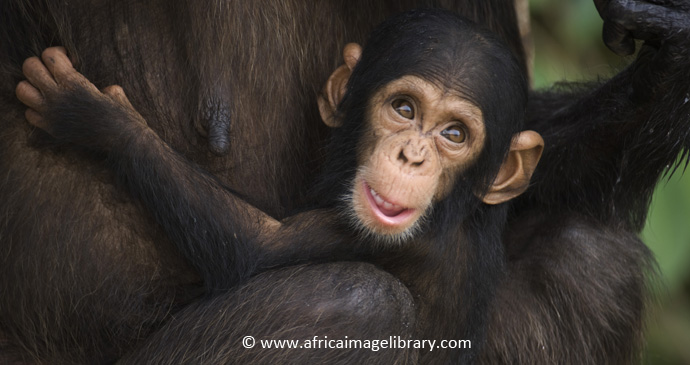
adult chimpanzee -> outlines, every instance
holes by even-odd
[[[0,74],[0,172],[0,200],[4,201],[0,213],[0,333],[2,357],[55,362],[102,362],[118,358],[145,339],[154,344],[152,356],[174,350],[177,343],[166,344],[166,338],[176,337],[174,321],[151,338],[147,336],[183,306],[185,314],[197,312],[199,325],[184,335],[218,342],[201,350],[221,357],[238,348],[224,343],[223,328],[238,332],[258,326],[274,333],[297,328],[323,333],[306,321],[320,309],[338,310],[357,333],[384,333],[402,322],[392,317],[411,313],[405,294],[390,300],[385,289],[401,294],[399,282],[379,269],[358,262],[316,265],[270,272],[254,277],[242,288],[209,301],[193,301],[198,290],[197,277],[172,248],[160,227],[125,195],[112,187],[112,178],[97,157],[70,150],[36,149],[24,143],[33,131],[24,123],[23,106],[14,98],[14,88],[22,77],[17,65],[51,45],[65,45],[83,73],[98,85],[120,84],[151,127],[170,144],[242,194],[255,206],[277,218],[303,203],[320,160],[316,157],[324,131],[314,112],[316,88],[337,63],[336,56],[345,41],[357,41],[386,15],[414,5],[445,6],[482,24],[506,40],[517,56],[523,57],[511,0],[476,1],[352,2],[213,2],[202,5],[197,2],[136,1],[120,2],[12,0],[0,2]],[[651,189],[662,171],[687,143],[687,33],[687,6],[677,1],[651,4],[641,1],[595,1],[605,21],[605,37],[610,45],[627,44],[631,37],[645,40],[648,46],[633,65],[606,84],[531,96],[527,123],[544,135],[547,146],[533,187],[513,211],[506,242],[508,278],[501,283],[490,309],[491,321],[482,361],[562,363],[624,363],[635,354],[639,341],[647,251],[635,235]],[[293,349],[261,353],[263,359],[296,356]],[[206,152],[222,153],[228,124],[231,142],[224,158]],[[281,295],[283,302],[265,300]],[[266,315],[256,309],[271,307]]]
[[[505,227],[507,205],[496,206],[525,191],[544,144],[538,133],[520,132],[527,98],[527,86],[522,70],[508,49],[491,32],[476,29],[469,21],[443,10],[423,10],[404,13],[387,21],[374,31],[363,52],[358,44],[349,44],[344,51],[346,63],[331,76],[320,105],[324,120],[336,129],[329,146],[322,188],[316,197],[320,210],[306,212],[279,223],[237,198],[231,191],[175,153],[150,129],[130,104],[119,86],[106,88],[106,96],[76,71],[61,48],[43,52],[43,63],[37,58],[28,59],[23,68],[28,80],[18,84],[17,95],[28,107],[27,120],[52,134],[60,144],[71,143],[95,153],[104,153],[122,184],[149,209],[180,250],[197,266],[211,290],[226,289],[255,269],[237,265],[222,267],[205,264],[224,256],[241,255],[252,265],[256,255],[261,263],[272,266],[296,260],[312,261],[358,251],[401,279],[413,297],[416,311],[402,318],[409,326],[387,334],[416,339],[452,340],[468,339],[473,349],[422,350],[421,363],[445,363],[471,360],[483,341],[488,306],[503,268],[501,233]],[[221,360],[218,354],[193,354],[192,348],[208,348],[208,342],[182,341],[169,355],[173,362]],[[327,328],[323,335],[346,334],[357,329],[333,320],[330,310],[318,310],[317,326]],[[375,354],[379,361],[406,362],[418,358],[415,348]],[[304,352],[290,356],[302,359],[352,357],[341,350]],[[192,312],[175,320],[181,334],[199,318]],[[137,362],[161,361],[160,354],[146,350],[140,354],[156,358],[136,358]],[[282,335],[304,340],[306,334],[300,330]],[[391,290],[399,303],[410,300],[404,294]],[[234,333],[232,343],[240,350],[241,333]],[[371,354],[352,349],[363,360],[372,358]],[[222,355],[226,361],[242,353],[234,350],[234,356]],[[280,302],[280,295],[266,299]],[[385,247],[393,242],[403,246]]]

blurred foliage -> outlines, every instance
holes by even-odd
[[[656,288],[659,294],[659,305],[649,320],[648,343],[643,364],[690,364],[690,264],[690,175],[690,170],[682,176],[682,169],[672,176],[662,179],[657,188],[651,205],[647,225],[640,236],[654,253],[658,262],[661,279]],[[530,0],[530,8],[535,51],[533,83],[536,88],[547,87],[558,81],[579,81],[610,77],[633,59],[618,57],[607,49],[601,40],[602,22],[591,0]]]

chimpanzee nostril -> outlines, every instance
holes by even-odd
[[[404,165],[410,164],[411,166],[416,167],[422,165],[425,159],[424,156],[424,151],[418,151],[408,145],[401,149],[397,157],[398,160]]]
[[[403,150],[401,150],[398,156],[398,160],[400,160],[404,163],[407,163],[408,161],[407,157],[405,155]]]

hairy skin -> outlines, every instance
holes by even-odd
[[[532,173],[521,168],[535,165],[542,148],[541,138],[532,132],[523,132],[516,136],[504,163],[501,158],[494,159],[499,166],[488,166],[485,159],[494,155],[504,156],[513,134],[519,129],[520,116],[526,100],[526,84],[518,65],[503,45],[487,32],[480,33],[470,22],[448,13],[428,10],[400,15],[384,23],[373,35],[362,62],[384,70],[387,62],[375,61],[377,52],[404,53],[413,66],[432,61],[436,67],[412,67],[419,77],[404,76],[375,92],[371,100],[362,100],[373,111],[363,120],[342,118],[342,128],[353,128],[354,123],[363,123],[362,128],[390,128],[371,141],[374,149],[352,137],[345,139],[355,143],[346,148],[364,158],[357,165],[367,166],[383,157],[391,167],[370,173],[366,177],[378,176],[381,187],[429,181],[433,188],[422,191],[429,206],[418,206],[423,212],[435,205],[435,215],[456,221],[452,229],[434,227],[433,221],[418,235],[408,237],[399,250],[382,250],[371,243],[392,239],[378,233],[372,240],[363,239],[348,231],[346,223],[328,219],[344,208],[308,211],[277,223],[237,197],[233,192],[179,156],[155,134],[128,101],[120,87],[106,87],[102,93],[73,68],[63,48],[48,48],[40,59],[31,57],[23,65],[28,81],[19,82],[16,95],[30,108],[26,114],[29,122],[49,133],[57,144],[107,156],[106,164],[112,168],[121,185],[148,208],[179,249],[202,273],[210,295],[233,298],[222,293],[258,270],[266,267],[277,266],[296,260],[312,262],[335,256],[341,259],[352,257],[357,249],[381,264],[404,280],[411,293],[398,283],[400,300],[412,296],[420,314],[404,320],[410,328],[397,336],[421,338],[463,337],[474,343],[474,349],[423,353],[421,361],[466,361],[474,357],[483,340],[484,307],[501,272],[501,249],[497,237],[505,218],[504,210],[477,209],[473,191],[463,188],[485,174],[492,176],[500,169],[498,187],[490,187],[487,196],[498,193],[510,199],[502,190],[523,191]],[[511,82],[510,91],[515,103],[506,103],[505,115],[514,116],[500,120],[497,131],[485,132],[481,109],[495,102],[475,87],[486,83],[486,76]],[[483,104],[473,104],[465,95],[443,89],[425,79],[429,70],[452,68],[475,71],[472,77],[459,81],[464,88],[475,89],[474,98]],[[454,299],[480,281],[485,287],[482,294],[458,308]],[[444,45],[435,53],[419,52],[427,47],[403,50],[409,40]],[[438,318],[430,319],[431,309],[457,325],[441,330]],[[359,60],[360,48],[346,46],[345,60]],[[463,53],[466,57],[440,64],[434,60],[445,55]],[[475,211],[495,218],[466,223],[463,217],[471,217]],[[372,199],[368,202],[358,202],[387,215],[387,209]],[[416,358],[417,349],[403,349],[396,358]],[[420,198],[412,194],[394,196],[403,205]],[[324,327],[335,326],[327,312],[318,316]],[[400,219],[392,228],[403,230],[416,223]],[[497,144],[492,151],[483,146],[490,136]],[[428,35],[420,39],[415,27],[426,27]],[[358,173],[343,177],[343,181],[361,181]],[[358,74],[371,69],[366,67],[354,70],[352,78],[358,80]],[[363,215],[354,227],[371,224]],[[429,285],[439,277],[450,279],[439,285]],[[199,308],[181,316],[198,317]],[[354,91],[359,87],[370,88],[367,83],[351,85]],[[475,263],[466,260],[478,256],[486,258]],[[440,296],[428,289],[439,289],[448,295]],[[426,265],[441,258],[430,271]],[[423,159],[415,158],[416,151],[424,152]],[[447,202],[452,210],[438,209]],[[485,66],[480,69],[473,65],[478,60]],[[437,250],[446,251],[442,256],[434,257]],[[384,39],[387,48],[375,42]],[[394,262],[383,257],[398,256]],[[467,38],[459,43],[457,34]],[[366,294],[358,294],[358,304]],[[336,167],[344,164],[331,160]],[[343,149],[333,151],[342,156]],[[323,306],[315,302],[315,310]],[[214,261],[222,266],[209,265]]]
[[[635,51],[631,37],[645,41],[637,59],[626,69],[604,84],[571,85],[531,95],[526,125],[543,135],[546,147],[531,188],[515,202],[515,213],[506,235],[509,273],[496,299],[503,310],[493,312],[493,328],[509,329],[502,338],[491,337],[481,360],[490,363],[517,361],[527,363],[629,363],[638,358],[641,350],[644,309],[648,303],[646,283],[655,275],[650,252],[637,236],[643,226],[654,187],[668,167],[675,172],[678,157],[686,161],[690,150],[690,105],[684,101],[690,93],[688,54],[690,39],[690,5],[685,1],[669,1],[667,6],[638,1],[594,1],[604,20],[604,40],[611,49],[623,55]],[[565,323],[577,325],[570,332],[559,329]],[[528,347],[520,355],[513,352],[517,345]],[[509,288],[521,288],[523,294],[508,294]],[[550,298],[552,304],[540,303],[538,298]]]
[[[200,5],[163,2],[39,2],[9,1],[0,3],[0,40],[0,68],[9,71],[0,73],[0,155],[1,245],[0,359],[10,361],[68,363],[113,362],[124,354],[181,359],[199,346],[184,347],[193,328],[206,328],[215,346],[202,348],[205,354],[221,360],[240,356],[234,342],[258,312],[226,314],[236,327],[208,328],[209,316],[185,317],[184,321],[162,324],[201,294],[198,275],[172,247],[165,233],[144,210],[114,186],[112,174],[100,167],[102,156],[45,148],[40,135],[24,123],[24,107],[14,98],[14,89],[22,77],[18,64],[52,45],[65,44],[80,70],[98,85],[120,84],[153,130],[177,150],[208,169],[224,183],[241,191],[250,203],[278,219],[305,201],[306,183],[317,173],[308,165],[324,134],[315,111],[316,88],[340,61],[337,56],[345,41],[356,41],[393,8],[381,3],[354,4],[350,9],[325,2],[270,4],[259,2]],[[649,263],[649,252],[633,234],[640,228],[653,187],[663,171],[689,145],[687,111],[687,3],[675,0],[663,6],[637,1],[595,1],[605,21],[605,40],[616,49],[616,28],[650,45],[631,67],[609,82],[531,95],[527,126],[543,134],[547,147],[532,188],[515,206],[506,241],[508,280],[502,281],[490,310],[491,324],[479,362],[568,363],[630,363],[640,349],[642,313],[645,301],[643,274]],[[392,315],[375,328],[366,313],[351,309],[346,322],[362,333],[395,331],[405,325],[387,319],[407,318],[410,307],[396,277],[384,276],[379,268],[355,264],[338,267],[309,266],[247,282],[244,294],[302,272],[361,281],[363,272],[373,279],[359,288],[371,295],[380,284],[398,293],[400,300],[384,312]],[[503,36],[519,56],[521,51],[511,5],[502,1],[465,1],[453,7]],[[317,301],[330,299],[307,281],[293,289]],[[206,135],[222,136],[229,115],[230,137],[226,158],[214,157],[224,151],[223,142],[210,142]],[[235,297],[248,308],[258,308],[265,296]],[[256,354],[265,361],[299,357],[296,353]],[[218,321],[217,307],[204,300],[187,309],[204,308]],[[342,304],[361,296],[339,291],[334,300]],[[448,257],[444,251],[426,265],[431,268]],[[306,310],[304,319],[323,318],[323,313]],[[277,310],[268,323],[287,323]],[[433,293],[439,281],[422,284]],[[372,306],[387,301],[372,295]],[[426,308],[442,322],[442,312]],[[385,362],[394,358],[383,356],[372,361]],[[157,328],[156,341],[148,335]]]
[[[308,184],[318,172],[320,150],[327,131],[317,113],[315,96],[330,72],[341,62],[340,52],[346,41],[359,41],[383,18],[407,7],[440,5],[468,15],[502,35],[520,59],[522,51],[511,1],[481,1],[456,3],[451,1],[371,2],[313,2],[293,1],[211,2],[201,5],[196,1],[71,2],[14,0],[0,3],[0,71],[0,170],[5,172],[0,180],[1,226],[0,284],[4,298],[0,307],[3,355],[12,359],[58,363],[88,363],[111,362],[130,352],[176,312],[204,293],[199,273],[183,258],[151,215],[115,186],[113,174],[101,167],[102,158],[73,151],[47,149],[40,136],[25,123],[24,108],[14,95],[15,86],[22,78],[20,64],[52,45],[64,45],[82,73],[99,87],[116,84],[126,89],[132,103],[153,130],[172,147],[242,195],[249,203],[277,219],[307,202]],[[229,121],[229,148],[222,158],[212,152],[206,135],[213,124],[224,125]],[[163,353],[177,352],[180,347],[169,346]]]

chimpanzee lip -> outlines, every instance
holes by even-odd
[[[362,184],[362,188],[364,191],[371,209],[376,219],[385,225],[394,226],[404,225],[414,213],[415,209],[403,207],[394,203],[390,202],[370,187],[368,183],[365,180]]]

